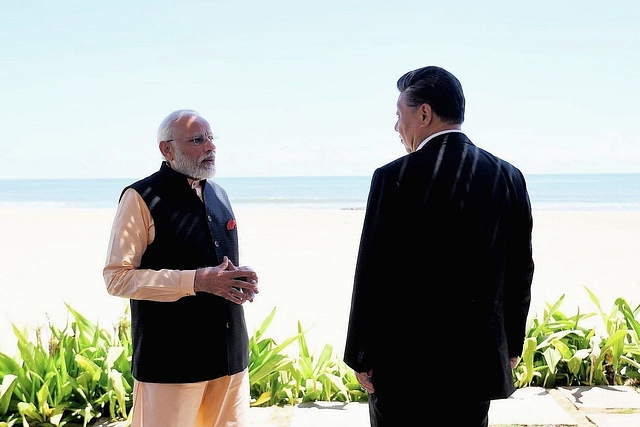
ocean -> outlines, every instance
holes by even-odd
[[[325,177],[215,177],[215,181],[227,191],[233,206],[247,207],[334,209],[361,209],[365,208],[371,176],[329,176]],[[526,177],[533,210],[611,210],[640,211],[640,174],[533,174]],[[9,206],[88,208],[115,208],[120,193],[124,187],[136,179],[55,179],[33,180],[0,180],[0,207]]]

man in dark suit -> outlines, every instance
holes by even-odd
[[[514,392],[512,369],[517,365],[524,338],[534,266],[531,247],[532,214],[524,177],[517,168],[473,144],[461,130],[465,109],[465,100],[461,84],[455,76],[440,67],[430,66],[408,72],[398,80],[397,122],[395,128],[409,154],[377,169],[373,175],[365,216],[356,268],[344,360],[354,370],[361,385],[369,394],[371,425],[375,427],[414,425],[431,425],[433,411],[453,407],[448,426],[487,426],[490,400],[506,398]]]

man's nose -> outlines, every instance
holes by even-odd
[[[394,126],[394,129],[397,133],[398,131],[398,122],[397,120]]]

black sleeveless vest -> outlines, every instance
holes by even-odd
[[[194,296],[186,296],[174,302],[160,302],[130,299],[133,348],[132,375],[139,381],[161,383],[188,383],[205,381],[240,372],[248,366],[248,336],[242,307],[212,294],[198,293]],[[226,192],[214,182],[206,182],[203,188],[204,204],[190,187],[186,177],[163,163],[159,171],[131,185],[142,197],[149,208],[155,225],[155,237],[142,256],[140,269],[153,269],[192,270],[202,267],[218,265],[225,254],[235,265],[239,265],[237,228],[227,230],[227,224],[234,216]]]

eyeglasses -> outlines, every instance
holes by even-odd
[[[188,139],[190,143],[194,145],[195,146],[199,146],[203,144],[208,140],[209,142],[213,142],[216,138],[212,135],[203,135],[199,134],[201,135],[195,135],[191,137],[177,138],[167,140],[167,142],[172,142],[177,140]]]

